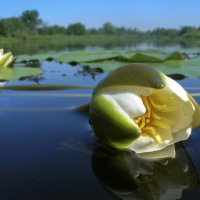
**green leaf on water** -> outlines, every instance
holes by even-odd
[[[159,70],[166,74],[180,74],[184,75],[188,77],[200,77],[200,58],[193,58],[195,59],[183,60],[167,60],[163,62],[143,62],[147,65],[154,67]],[[96,62],[88,63],[80,63],[83,65],[88,65],[92,68],[94,68],[98,67],[103,69],[104,71],[109,72],[110,72],[117,68],[126,64],[132,64],[128,62],[114,61],[103,61],[105,62],[101,62],[97,63]]]
[[[17,79],[31,76],[35,76],[41,74],[43,71],[42,70],[38,68],[22,67],[16,67],[12,68],[0,68],[0,80],[17,80]]]
[[[81,63],[81,65],[86,66],[90,66],[92,68],[100,68],[107,72],[110,72],[117,68],[126,64],[128,63],[124,62],[123,62],[111,60],[111,61],[96,62],[86,63],[82,62],[84,63]]]
[[[94,62],[108,60],[115,59],[119,56],[119,52],[117,51],[96,51],[92,52],[86,51],[76,51],[74,52],[66,53],[62,55],[61,56],[56,58],[57,61],[66,62],[89,62],[93,61]]]
[[[152,56],[147,54],[140,53],[136,53],[136,54],[126,59],[128,60],[125,61],[130,62],[162,62],[162,58],[161,60],[160,58],[155,56],[156,55]]]
[[[173,52],[167,56],[167,57],[163,59],[163,61],[166,60],[183,60],[186,58],[182,55],[184,54],[179,53],[181,52],[175,51]]]
[[[130,62],[162,62],[166,60],[177,60],[184,59],[184,58],[181,53],[177,52],[168,53],[156,50],[144,50],[140,51],[136,50],[127,50],[129,51],[121,50],[101,50],[99,51],[75,51],[64,53],[60,52],[54,52],[56,53],[51,52],[43,54],[27,55],[22,55],[18,56],[17,61],[18,62],[26,61],[31,60],[45,60],[49,58],[52,58],[60,62],[99,62],[112,60]]]
[[[184,59],[184,58],[181,53],[177,52],[173,52],[170,54],[168,54],[157,51],[151,50],[153,51],[147,50],[149,51],[120,51],[114,50],[116,51],[96,51],[92,52],[82,51],[78,51],[64,54],[59,57],[55,58],[57,61],[68,62],[76,61],[77,62],[99,62],[112,60],[126,62],[162,62],[166,60],[180,60]]]
[[[189,52],[184,53],[184,51],[178,52],[180,51],[171,51],[167,50],[111,50],[89,51],[84,51],[60,52],[48,52],[44,54],[28,55],[22,55],[17,57],[17,63],[26,60],[45,60],[49,58],[52,58],[60,62],[75,62],[79,63],[84,66],[88,65],[92,68],[101,68],[105,71],[109,72],[125,64],[136,63],[143,63],[155,67],[160,70],[166,74],[180,74],[191,77],[200,77],[200,56],[196,56],[199,54],[190,59],[187,59],[184,54],[189,55]],[[196,55],[193,51],[191,55]]]
[[[56,59],[58,57],[62,54],[64,53],[54,52],[48,52],[46,53],[37,54],[29,55],[25,55],[27,54],[17,56],[16,62],[19,63],[23,62],[24,61],[36,60],[41,61],[46,60],[50,58],[52,59]]]

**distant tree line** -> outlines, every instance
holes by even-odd
[[[18,36],[21,34],[33,34],[38,33],[38,29],[43,23],[42,19],[39,18],[39,14],[37,10],[26,10],[18,17],[13,17],[0,19],[0,35],[5,36]]]
[[[7,36],[18,37],[27,36],[36,34],[41,35],[54,35],[58,34],[67,35],[73,35],[77,36],[93,34],[92,35],[104,34],[109,35],[129,35],[149,37],[157,39],[165,37],[172,38],[177,38],[181,36],[194,38],[196,37],[200,38],[200,27],[196,27],[186,26],[179,28],[181,29],[163,28],[157,28],[151,31],[141,31],[136,28],[132,28],[118,27],[114,26],[112,23],[108,22],[104,23],[101,28],[93,28],[87,29],[84,24],[80,23],[73,23],[66,27],[57,25],[48,25],[40,18],[37,10],[25,10],[19,17],[1,18],[0,21],[0,36],[9,37]]]

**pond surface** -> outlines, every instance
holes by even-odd
[[[103,149],[95,137],[88,123],[88,115],[77,111],[75,107],[90,101],[91,88],[77,89],[31,91],[17,90],[19,91],[7,90],[1,90],[0,95],[0,125],[1,129],[0,136],[0,199],[5,200],[11,200],[15,199],[26,200],[46,200],[44,199],[75,200],[83,199],[100,200],[124,199],[128,200],[137,199],[200,199],[200,190],[198,184],[200,172],[200,150],[199,146],[200,142],[200,128],[194,129],[191,137],[185,142],[176,146],[178,157],[174,160],[166,160],[162,162],[153,163],[138,159],[134,153],[125,153],[108,152]],[[5,83],[10,85],[25,84],[43,84],[47,83],[60,84],[78,84],[95,86],[107,73],[97,73],[88,68],[84,68],[78,65],[74,66],[67,64],[62,64],[44,61],[40,64],[44,72],[42,75],[21,80]],[[199,79],[186,78],[178,81],[184,87],[190,87],[189,92],[199,94],[200,90],[191,89],[191,87],[199,87]],[[131,173],[126,177],[127,167]],[[200,103],[200,97],[195,97],[199,103]],[[145,193],[149,195],[145,197]]]

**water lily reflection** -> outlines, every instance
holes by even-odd
[[[151,160],[140,158],[133,152],[131,152],[112,150],[112,151],[101,147],[96,149],[93,154],[92,159],[92,163],[94,171],[99,181],[106,190],[113,198],[113,199],[124,200],[140,199],[149,200],[153,199],[154,200],[165,199],[169,200],[176,199],[180,199],[182,195],[183,190],[193,188],[197,185],[198,181],[198,177],[191,161],[188,157],[183,147],[179,143],[176,146],[176,158],[173,159]]]

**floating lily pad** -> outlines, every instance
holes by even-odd
[[[43,71],[39,68],[22,67],[16,67],[12,68],[4,68],[0,69],[0,80],[16,80],[20,78],[32,76],[35,76],[41,74]]]
[[[163,73],[168,74],[181,74],[188,77],[200,77],[200,59],[195,58],[197,59],[183,60],[167,60],[163,62],[145,62],[145,64],[155,67],[163,72]],[[130,63],[115,61],[106,61],[97,63],[96,62],[92,63],[82,63],[82,65],[88,65],[92,68],[96,68],[97,67],[101,68],[105,71],[109,72],[112,71],[117,68],[126,64],[130,64]]]
[[[76,51],[77,52],[66,53],[61,56],[55,59],[58,61],[65,62],[70,62],[72,61],[83,62],[98,61],[114,59],[119,56],[119,52],[117,51],[98,51],[92,52]]]
[[[62,54],[64,53],[50,52],[49,52],[42,54],[26,55],[27,54],[17,56],[16,61],[18,63],[24,62],[25,61],[36,60],[40,61],[42,60],[55,59],[61,55]]]
[[[101,51],[89,52],[85,52],[79,51],[81,52],[75,52],[63,54],[62,56],[56,58],[57,61],[68,62],[74,61],[81,62],[99,62],[113,60],[125,62],[162,62],[166,60],[182,60],[185,58],[184,57],[181,53],[177,52],[173,52],[170,54],[154,51],[127,51]]]
[[[30,60],[45,60],[51,58],[61,62],[98,62],[112,60],[122,61],[129,62],[162,62],[166,60],[180,60],[184,59],[183,55],[179,52],[166,53],[164,52],[154,50],[132,51],[134,50],[129,51],[125,51],[115,50],[116,51],[108,50],[103,50],[101,51],[92,51],[94,52],[86,51],[77,51],[65,53],[50,53],[31,55],[22,55],[18,56],[17,61],[18,62],[20,62]]]
[[[111,61],[96,62],[86,63],[82,62],[84,63],[81,63],[81,65],[86,66],[90,66],[92,68],[100,68],[107,72],[110,72],[117,68],[126,64],[128,63],[124,62],[123,62],[111,60]]]
[[[68,52],[62,53],[63,52],[57,53],[49,52],[49,53],[33,55],[29,56],[30,55],[22,55],[17,57],[17,62],[21,62],[27,60],[47,60],[50,58],[57,60],[55,61],[73,63],[71,62],[80,63],[84,66],[89,66],[92,68],[100,68],[108,72],[113,70],[125,64],[136,63],[144,63],[148,65],[154,66],[162,71],[166,74],[181,74],[185,76],[196,77],[200,77],[200,58],[197,54],[189,59],[187,58],[188,52],[187,53],[176,51],[171,52],[167,51],[155,50],[127,50],[129,51],[121,50],[102,50],[100,51],[78,51]]]

